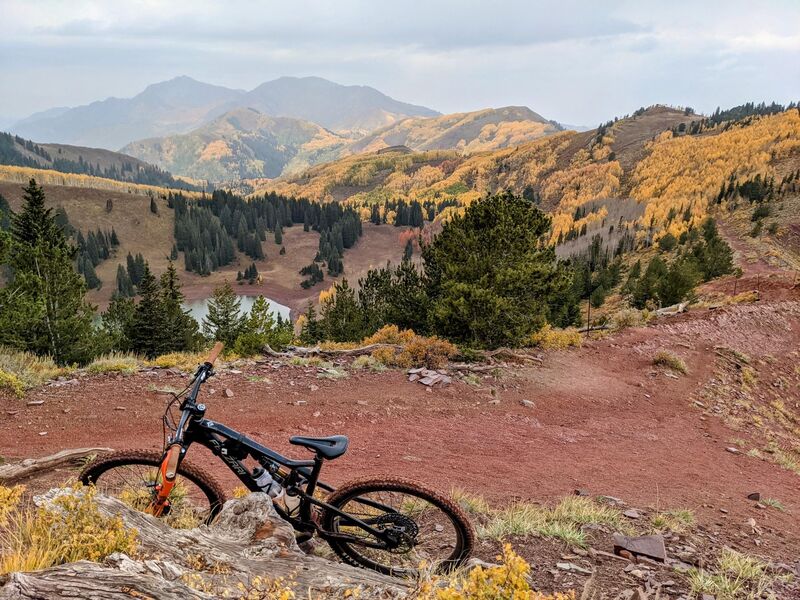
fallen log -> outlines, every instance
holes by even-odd
[[[344,357],[351,356],[359,356],[369,354],[379,349],[388,348],[398,351],[402,350],[402,346],[393,344],[377,343],[356,348],[348,349],[323,349],[318,346],[312,347],[308,347],[288,346],[285,352],[276,352],[267,345],[263,350],[264,355],[283,358],[310,356],[340,356]]]
[[[111,448],[78,448],[76,449],[66,449],[52,455],[34,459],[26,459],[20,462],[3,465],[0,465],[0,482],[7,483],[14,483],[34,476],[42,472],[65,466],[76,466],[89,456],[100,453],[111,452]]]
[[[0,600],[30,600],[42,598],[84,598],[90,600],[156,598],[160,600],[207,599],[225,597],[241,597],[259,579],[266,583],[285,577],[284,586],[293,588],[300,597],[344,598],[356,588],[361,598],[394,599],[407,597],[410,586],[408,582],[306,554],[297,547],[292,527],[278,516],[267,494],[255,493],[244,498],[228,501],[213,524],[192,529],[172,529],[161,520],[134,510],[114,498],[96,496],[95,500],[101,513],[121,517],[126,528],[137,529],[138,552],[132,557],[120,553],[112,554],[102,564],[83,561],[53,567],[35,572],[9,574],[0,590]],[[60,494],[81,492],[56,488],[33,500],[40,506],[48,506]],[[263,593],[254,593],[246,597],[274,597]]]

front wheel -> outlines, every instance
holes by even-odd
[[[117,498],[132,508],[144,512],[156,495],[156,486],[160,484],[163,453],[149,450],[131,450],[114,452],[97,458],[86,466],[78,477],[84,485],[95,485],[100,493]],[[203,523],[209,523],[220,510],[226,499],[224,490],[212,476],[184,459],[177,470],[177,480],[169,498],[169,510],[162,515],[171,526],[181,528],[191,528]]]
[[[355,481],[338,488],[325,502],[381,532],[388,534],[393,541],[389,544],[328,508],[322,516],[323,530],[335,534],[344,534],[353,539],[344,540],[331,537],[327,540],[333,551],[346,563],[375,570],[382,573],[399,576],[413,576],[422,565],[440,571],[449,571],[462,563],[469,557],[474,545],[474,531],[466,515],[452,500],[441,494],[427,489],[407,480],[396,478],[380,478]]]

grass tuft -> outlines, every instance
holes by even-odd
[[[460,507],[471,514],[482,515],[489,514],[491,511],[488,501],[480,495],[471,494],[462,488],[453,488],[451,491],[451,497]]]
[[[31,353],[0,346],[0,389],[4,388],[21,397],[24,391],[41,385],[47,381],[69,372],[69,369],[61,368],[50,358],[37,356]]]
[[[688,374],[688,369],[685,362],[677,355],[667,350],[663,349],[660,350],[654,355],[652,363],[655,366],[663,366],[682,374]]]
[[[690,509],[677,509],[668,511],[660,512],[652,516],[651,523],[654,530],[658,532],[670,531],[676,533],[682,533],[690,529],[695,523],[695,515]]]
[[[479,529],[479,535],[492,539],[501,540],[510,536],[523,536],[535,534],[544,537],[559,539],[567,543],[579,546],[586,545],[585,535],[581,526],[590,524],[611,526],[619,530],[630,531],[630,526],[618,510],[598,503],[591,499],[577,496],[564,497],[553,509],[528,503],[514,504],[493,513],[487,523]]]
[[[768,565],[759,559],[733,550],[725,547],[717,558],[715,570],[695,569],[691,570],[688,575],[693,594],[697,596],[704,594],[711,594],[718,600],[754,600],[764,597],[776,597],[769,590],[777,578],[769,573]]]
[[[140,361],[135,355],[126,353],[110,353],[99,357],[92,361],[86,368],[88,372],[94,374],[111,373],[132,374],[139,370]]]

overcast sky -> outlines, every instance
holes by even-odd
[[[6,120],[55,106],[73,106],[112,96],[129,97],[141,91],[146,85],[184,74],[206,82],[246,89],[283,75],[318,75],[340,83],[370,85],[398,99],[449,112],[510,105],[526,105],[545,116],[567,123],[592,125],[651,103],[690,105],[703,112],[752,100],[788,101],[800,98],[800,0],[583,1],[493,0],[419,1],[341,0],[329,1],[203,0],[95,1],[81,0],[0,0],[0,91],[0,116]]]

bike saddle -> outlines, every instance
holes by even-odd
[[[344,454],[348,447],[349,441],[347,437],[342,435],[334,435],[336,436],[322,437],[317,438],[313,437],[294,436],[289,439],[290,444],[306,447],[313,450],[326,459],[334,459]]]

